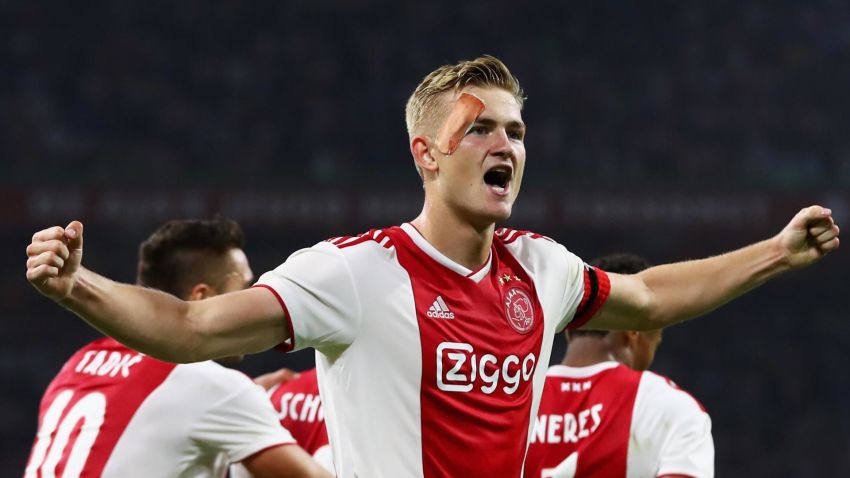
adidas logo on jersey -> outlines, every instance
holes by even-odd
[[[431,318],[451,319],[455,319],[455,314],[451,311],[449,309],[441,296],[438,296],[432,305],[427,312],[427,316]]]

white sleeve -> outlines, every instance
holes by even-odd
[[[561,244],[557,244],[558,251],[553,255],[556,263],[563,263],[558,269],[560,277],[558,281],[561,285],[562,290],[561,294],[562,300],[560,319],[556,329],[560,333],[574,318],[582,300],[584,288],[584,262],[574,254],[569,251]]]
[[[662,445],[658,476],[681,474],[698,478],[709,478],[714,476],[714,447],[711,432],[711,421],[709,415],[695,407],[691,407],[688,413],[681,413],[672,419],[669,436]]]
[[[544,308],[552,308],[555,312],[553,316],[557,319],[555,331],[560,332],[567,327],[574,329],[581,327],[595,314],[608,298],[610,291],[610,280],[605,272],[587,265],[577,256],[558,243],[544,236],[530,233],[526,233],[510,243],[508,247],[521,263],[534,277]]]
[[[262,388],[252,383],[238,384],[234,381],[231,393],[212,404],[193,426],[190,436],[195,441],[203,446],[218,449],[227,454],[229,461],[234,462],[240,461],[262,450],[279,445],[295,443],[294,438],[278,421],[274,408]]]
[[[256,285],[272,289],[281,302],[290,324],[293,343],[284,344],[284,350],[299,350],[310,346],[324,352],[332,348],[343,348],[353,342],[360,325],[360,302],[348,261],[340,250],[331,244],[323,242],[312,247],[295,252],[279,267],[262,275]]]
[[[230,478],[253,478],[253,475],[248,471],[246,467],[240,463],[232,463],[229,468],[229,474]]]
[[[328,445],[324,445],[318,449],[313,453],[313,458],[324,468],[329,472],[333,474],[335,471],[333,461],[333,456],[332,451],[329,444]]]
[[[683,475],[698,478],[710,478],[714,476],[714,447],[711,432],[711,419],[697,400],[666,378],[650,372],[643,372],[636,400],[632,426],[636,443],[644,443],[647,450],[652,449],[654,457],[645,457],[656,464],[651,467],[656,471],[654,476]]]
[[[554,320],[556,331],[560,332],[575,318],[579,318],[576,314],[582,304],[585,286],[585,265],[583,261],[560,244],[547,237],[525,231],[503,230],[496,231],[507,248],[533,278],[541,304],[547,312],[547,316]]]

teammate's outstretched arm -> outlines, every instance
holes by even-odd
[[[839,228],[834,222],[830,210],[819,206],[811,206],[800,211],[780,233],[769,239],[729,253],[705,259],[658,266],[630,276],[610,274],[611,288],[609,299],[601,309],[584,327],[590,329],[654,329],[704,314],[784,272],[812,264],[839,246]]]
[[[327,471],[306,452],[299,446],[289,446],[285,445],[264,450],[242,461],[242,465],[249,471],[252,478],[332,478],[332,474]],[[236,476],[244,476],[241,470],[232,474]]]
[[[37,232],[27,248],[27,279],[40,292],[75,313],[97,329],[130,347],[159,359],[174,362],[191,362],[262,351],[289,339],[283,311],[275,297],[266,290],[252,289],[226,294],[199,301],[184,301],[166,293],[142,287],[114,282],[81,266],[83,247],[83,225],[76,220],[64,228],[56,226]]]

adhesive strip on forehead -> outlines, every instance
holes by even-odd
[[[485,109],[485,104],[480,98],[468,93],[463,93],[459,97],[438,133],[436,145],[438,149],[442,154],[449,155],[453,154],[457,148],[471,125],[476,121],[479,116]]]

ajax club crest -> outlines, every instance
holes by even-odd
[[[512,287],[505,292],[503,301],[507,320],[514,330],[521,334],[526,334],[532,329],[534,322],[534,310],[533,303],[527,293],[518,287]]]

